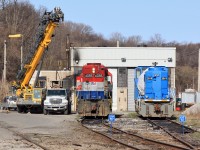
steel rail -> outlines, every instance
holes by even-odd
[[[152,121],[153,120],[147,119],[149,122],[160,128],[167,133],[172,137],[180,142],[185,145],[192,149],[196,149],[197,148],[193,146],[185,141],[181,139],[176,135],[176,136],[171,133],[167,130],[161,126]]]
[[[119,129],[114,127],[111,127],[114,129],[120,132],[130,136],[130,137],[134,137],[139,138],[144,141],[147,140],[145,141],[151,142],[155,144],[164,145],[168,147],[169,149],[169,147],[182,150],[190,150],[187,148],[171,144],[158,141],[153,140],[148,138],[143,137],[139,135],[133,134]],[[81,125],[89,130],[101,135],[102,135],[108,138],[108,139],[112,139],[111,140],[121,144],[127,147],[135,149],[140,149],[136,147],[125,143],[121,141],[107,135],[99,131],[92,130],[90,127],[88,127],[83,123],[84,119],[81,121]],[[104,123],[102,124],[108,128],[110,126]]]
[[[156,143],[163,145],[169,146],[180,149],[184,150],[188,150],[190,149],[186,148],[179,146],[168,143],[160,142],[162,141],[157,141],[152,139],[146,138],[142,136],[128,132],[118,129],[120,128],[112,127],[113,128],[119,131],[127,134],[133,136],[135,136],[144,140]],[[108,125],[104,123],[104,125],[108,126]]]
[[[47,148],[36,142],[32,140],[26,136],[16,131],[9,128],[10,127],[5,126],[0,123],[0,127],[1,127],[8,130],[16,135],[29,142],[44,150],[51,150]]]
[[[93,130],[92,130],[88,127],[83,124],[84,119],[80,121],[82,126],[91,131],[103,136],[111,140],[116,142],[125,146],[133,149],[139,150],[141,150],[136,147],[126,144],[122,142],[107,135],[103,133]]]
[[[189,127],[184,125],[184,129],[185,128],[192,131],[193,132],[200,132],[196,130],[198,129],[193,129]],[[176,122],[169,119],[165,119],[175,124],[182,126],[182,124]]]

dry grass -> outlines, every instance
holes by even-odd
[[[4,82],[0,81],[0,103],[3,99],[3,98],[9,94],[9,83],[8,82]]]
[[[196,128],[200,128],[200,116],[198,116],[186,115],[187,120],[186,123],[187,125],[192,126]]]
[[[198,140],[200,139],[200,132],[196,132],[189,135],[193,138],[193,139]]]
[[[191,114],[193,115],[189,114],[185,114],[186,118],[185,126],[186,125],[192,127],[196,129],[199,129],[200,131],[200,114],[194,114],[196,115]],[[176,116],[176,121],[180,123],[179,120],[179,116],[184,113],[181,111],[175,111],[174,114],[175,118]],[[198,133],[197,136],[199,136]]]
[[[128,118],[137,118],[138,116],[138,114],[136,112],[132,112],[128,114]]]

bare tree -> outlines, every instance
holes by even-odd
[[[0,0],[0,9],[4,10],[6,6],[9,2],[9,0]]]
[[[189,88],[193,88],[193,86],[196,90],[197,88],[197,71],[198,73],[197,68],[198,67],[194,68],[193,68],[189,66],[179,66],[181,67],[176,67],[176,86],[177,92],[181,92],[185,89]]]
[[[128,37],[126,44],[126,46],[136,46],[142,42],[142,37],[138,35],[139,36],[132,36]]]
[[[20,66],[20,48],[22,41],[22,39],[8,39],[8,35],[13,34],[22,34],[23,36],[24,41],[23,50],[24,55],[25,57],[29,50],[28,46],[29,41],[34,37],[36,29],[38,25],[39,19],[39,14],[30,3],[26,2],[22,2],[20,3],[16,1],[11,1],[13,2],[8,2],[3,10],[0,10],[0,23],[2,27],[1,29],[0,27],[0,32],[3,28],[3,31],[0,38],[0,47],[2,47],[3,43],[1,42],[7,39],[7,58],[8,58],[7,62],[8,74],[7,73],[8,80],[14,79],[16,74],[17,74],[18,66]],[[0,58],[2,57],[2,53],[0,53]],[[1,69],[1,65],[0,63],[0,67]]]
[[[151,37],[149,43],[148,41],[148,46],[155,46],[156,47],[163,46],[163,45],[165,42],[164,38],[163,40],[160,34],[155,34],[155,35]]]
[[[124,46],[125,41],[126,43],[126,38],[120,33],[118,32],[114,32],[116,33],[112,33],[110,39],[109,40],[112,44],[112,46],[116,46],[117,45],[117,41],[119,41],[120,45],[120,46]]]

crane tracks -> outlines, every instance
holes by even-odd
[[[161,149],[165,150],[169,149],[173,150],[182,149],[189,149],[191,148],[180,146],[182,145],[177,145],[169,144],[165,142],[159,142],[159,141],[147,138],[144,137],[135,133],[131,133],[121,130],[117,128],[112,128],[112,131],[111,129],[109,125],[110,124],[105,123],[105,121],[104,120],[94,119],[83,119],[81,122],[82,126],[94,132],[104,136],[110,139],[111,140],[121,144],[132,149],[140,150],[143,149]]]

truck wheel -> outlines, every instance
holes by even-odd
[[[69,113],[67,108],[64,112],[64,115],[68,115]]]
[[[25,107],[24,107],[23,111],[26,115],[28,113],[28,109]]]
[[[43,109],[43,114],[46,115],[47,115],[47,110],[45,109]]]
[[[18,113],[22,113],[23,111],[22,107],[21,106],[17,106],[17,109]]]

